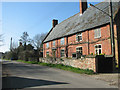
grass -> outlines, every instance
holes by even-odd
[[[90,75],[94,74],[94,71],[92,70],[86,69],[74,68],[74,67],[61,64],[57,64],[45,63],[33,61],[28,61],[18,60],[16,61],[30,64],[39,64],[39,65],[52,67],[64,70],[70,71],[81,74],[86,74]]]

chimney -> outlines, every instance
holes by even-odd
[[[81,16],[84,12],[84,10],[85,12],[88,7],[87,4],[87,0],[80,0],[80,14]]]
[[[58,24],[58,20],[53,19],[52,22],[53,28]]]

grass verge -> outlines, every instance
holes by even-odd
[[[18,60],[16,61],[30,64],[39,64],[39,65],[53,67],[58,68],[64,70],[70,71],[81,74],[86,74],[90,75],[94,74],[94,71],[92,70],[86,69],[74,68],[74,67],[61,64],[57,64],[45,63],[32,61],[28,61]]]

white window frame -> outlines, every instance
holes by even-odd
[[[53,46],[55,46],[56,42],[57,41],[53,41]]]
[[[97,48],[98,54],[98,55],[102,54],[102,44],[97,44],[93,46],[95,47],[101,45],[101,52],[100,54],[99,51],[100,48]],[[95,50],[95,54],[97,54],[96,51],[96,47]]]
[[[65,43],[65,38],[61,38],[61,45],[64,45]]]
[[[46,43],[46,48],[49,48],[49,43]]]
[[[76,41],[78,42],[83,41],[81,40],[78,41],[78,37],[82,37],[82,31],[81,33],[77,33],[76,36]]]
[[[98,28],[94,30],[94,38],[100,38],[101,36],[101,28]]]
[[[76,54],[77,52],[77,48],[82,48],[82,56],[83,54],[83,47],[81,46],[77,47],[76,48]]]
[[[65,50],[63,49],[60,50],[60,55],[61,57],[65,57]],[[64,56],[62,56],[61,51],[64,50]]]

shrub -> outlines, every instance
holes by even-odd
[[[90,54],[93,55],[93,53]]]

